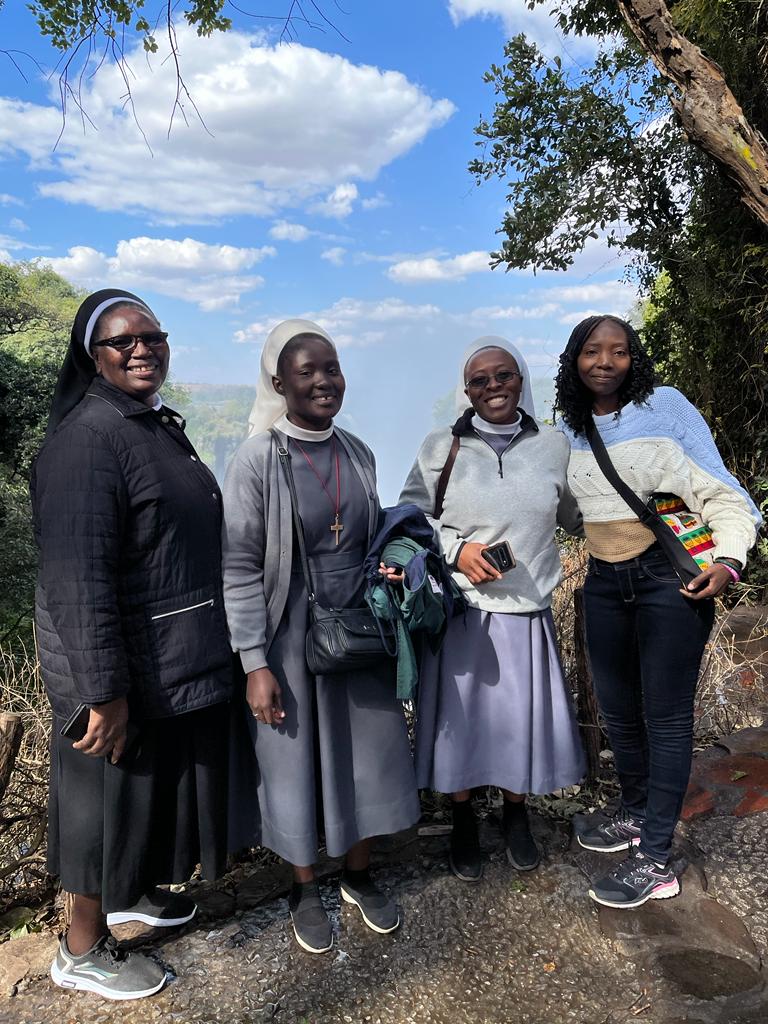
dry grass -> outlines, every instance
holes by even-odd
[[[48,746],[50,731],[50,711],[41,680],[36,659],[31,652],[0,649],[0,710],[18,712],[24,725],[24,734],[14,770],[0,809],[0,911],[20,899],[33,900],[43,894],[48,887],[45,865],[45,849],[49,763]]]

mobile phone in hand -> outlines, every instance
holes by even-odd
[[[76,709],[60,730],[60,735],[68,738],[75,742],[82,740],[87,731],[90,714],[90,707],[82,702]]]
[[[83,739],[87,732],[90,715],[90,707],[81,702],[60,730],[60,735],[77,742]],[[126,732],[126,742],[121,761],[125,761],[129,755],[137,757],[140,750],[140,730],[134,721],[128,720]]]
[[[508,541],[503,541],[490,546],[482,551],[482,557],[494,568],[501,573],[505,573],[515,567],[516,563],[511,547]]]

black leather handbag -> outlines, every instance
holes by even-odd
[[[305,642],[305,657],[310,672],[315,675],[341,674],[370,666],[387,657],[397,657],[397,640],[393,624],[380,621],[367,606],[355,608],[326,608],[317,603],[307,554],[303,526],[298,510],[298,502],[292,469],[290,452],[282,445],[276,432],[272,430],[290,494],[293,519],[309,601],[310,623]]]

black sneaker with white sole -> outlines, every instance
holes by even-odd
[[[622,861],[612,873],[594,883],[589,891],[590,897],[601,905],[621,909],[638,908],[650,899],[664,899],[676,896],[680,891],[679,882],[673,870],[661,866],[638,851],[633,850],[629,857]]]
[[[400,923],[399,913],[394,902],[375,886],[369,876],[361,877],[362,872],[356,872],[353,881],[345,875],[341,878],[340,889],[342,901],[357,906],[367,927],[380,934],[387,934],[397,929]]]
[[[51,977],[55,984],[66,989],[92,992],[111,1000],[133,1000],[150,996],[162,988],[166,980],[166,973],[163,967],[144,955],[125,952],[119,949],[114,938],[105,935],[84,954],[76,956],[69,951],[65,937],[61,941],[50,971]]]
[[[142,896],[135,905],[122,911],[107,913],[107,927],[136,921],[155,927],[173,927],[183,925],[193,918],[197,910],[197,905],[186,895],[157,888]]]
[[[306,951],[315,954],[321,954],[329,951],[333,944],[333,936],[332,927],[322,903],[317,882],[294,883],[288,901],[295,937],[300,947]]]
[[[590,851],[607,853],[630,849],[640,843],[642,825],[643,821],[620,808],[612,817],[588,829],[584,833],[577,835],[577,840],[580,846]]]

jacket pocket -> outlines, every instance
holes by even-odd
[[[146,607],[147,627],[156,682],[160,690],[168,690],[218,672],[230,665],[231,655],[221,593],[195,591],[174,598],[152,603]]]

